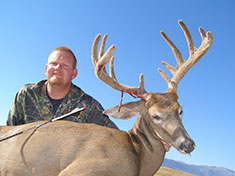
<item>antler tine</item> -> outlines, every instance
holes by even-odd
[[[182,20],[179,20],[178,22],[183,31],[188,44],[189,53],[189,57],[193,54],[196,49],[194,45],[194,43],[191,35],[188,29],[185,24]]]
[[[95,39],[92,46],[92,54],[91,54],[96,76],[105,83],[110,86],[114,89],[136,95],[137,96],[141,98],[143,98],[143,96],[146,92],[144,88],[144,85],[143,76],[141,73],[140,78],[140,83],[139,87],[132,87],[124,85],[118,82],[115,75],[113,67],[114,67],[113,61],[114,63],[114,57],[112,56],[115,50],[115,46],[114,45],[110,46],[108,50],[104,53],[105,45],[107,37],[107,35],[106,35],[103,37],[99,52],[99,59],[97,59],[97,52],[98,46],[101,36],[102,35],[98,34]],[[109,70],[109,74],[111,75],[108,75],[105,69],[105,67],[110,60]]]
[[[99,43],[101,36],[102,35],[98,34],[95,39],[92,46],[92,53],[91,54],[92,62],[94,66],[95,67],[98,61],[97,54],[98,43]]]
[[[203,41],[206,36],[206,34],[202,27],[199,27],[199,31],[202,39]]]
[[[162,36],[166,41],[172,50],[177,62],[177,66],[178,66],[182,65],[184,61],[180,52],[176,46],[174,44],[169,38],[163,31],[160,31],[160,32]],[[167,67],[169,67],[172,74],[174,74],[176,70],[176,68],[174,68],[165,62],[163,60],[163,64]]]
[[[99,59],[104,55],[104,51],[107,38],[107,34],[105,34],[102,39],[102,42],[99,53]]]
[[[113,65],[114,61],[114,57],[112,56],[109,67],[110,73],[110,77],[114,79],[116,81],[117,81],[114,70],[113,67],[114,69],[114,63]]]
[[[174,44],[167,36],[162,30],[161,33],[163,37],[166,41],[172,50],[174,54],[177,61],[177,66],[173,67],[165,62],[161,63],[171,72],[173,76],[171,79],[160,69],[158,69],[161,75],[167,83],[168,87],[168,91],[171,90],[177,92],[177,90],[178,84],[185,75],[202,57],[208,50],[211,46],[213,42],[213,36],[211,32],[204,33],[206,32],[200,27],[199,26],[199,30],[202,40],[202,42],[199,48],[195,48],[192,37],[188,29],[182,20],[179,20],[178,22],[183,31],[188,44],[189,52],[189,58],[186,60],[183,59],[181,54],[177,47]]]

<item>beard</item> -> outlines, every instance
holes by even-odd
[[[56,77],[53,77],[47,80],[49,84],[56,86],[62,86],[63,84],[63,80]]]

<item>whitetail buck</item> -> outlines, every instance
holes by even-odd
[[[143,74],[140,75],[140,86],[137,88],[124,85],[119,83],[115,77],[113,69],[113,54],[116,46],[111,46],[105,54],[104,51],[106,36],[103,39],[98,57],[97,50],[99,42],[101,36],[99,34],[95,39],[92,48],[92,58],[97,77],[113,88],[140,97],[140,101],[128,103],[106,110],[105,113],[116,118],[127,119],[139,113],[139,116],[132,129],[128,132],[113,129],[92,124],[82,124],[66,121],[59,121],[51,123],[39,128],[35,131],[22,134],[10,139],[0,142],[0,176],[30,176],[34,175],[43,176],[71,176],[75,175],[84,176],[151,176],[158,170],[162,163],[166,151],[168,151],[170,146],[174,146],[178,151],[185,154],[189,154],[194,150],[195,146],[194,142],[189,136],[183,126],[181,119],[182,108],[177,101],[177,87],[179,82],[187,72],[206,52],[210,47],[213,41],[213,36],[209,31],[206,35],[202,28],[199,28],[202,39],[202,44],[198,49],[194,47],[191,35],[183,22],[178,21],[185,34],[189,48],[189,60],[184,60],[176,47],[166,35],[162,31],[161,34],[170,46],[177,60],[177,67],[173,67],[164,62],[163,63],[173,75],[171,79],[161,70],[159,69],[161,75],[167,83],[169,89],[164,93],[149,93],[144,90]],[[37,123],[17,126],[5,127],[0,127],[0,138],[14,134],[19,131],[26,129],[42,122],[35,122]],[[106,73],[105,66],[109,61],[111,57],[110,72],[110,76]]]

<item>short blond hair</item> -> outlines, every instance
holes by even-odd
[[[60,46],[56,48],[50,53],[50,55],[55,51],[63,51],[69,53],[73,56],[74,60],[74,65],[73,63],[74,70],[77,66],[77,61],[76,57],[71,49],[67,47],[63,46]]]

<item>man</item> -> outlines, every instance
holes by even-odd
[[[38,83],[27,84],[22,88],[19,91],[16,96],[8,115],[7,125],[18,125],[32,122],[42,120],[49,120],[67,113],[78,107],[81,108],[85,106],[86,110],[79,114],[72,115],[64,119],[76,122],[85,123],[94,123],[100,125],[118,129],[116,125],[110,120],[108,116],[103,115],[102,113],[104,109],[95,99],[88,95],[84,92],[78,87],[73,84],[72,81],[77,75],[77,70],[76,66],[77,62],[76,58],[72,51],[66,47],[58,47],[52,51],[48,58],[48,62],[45,68],[45,71],[47,80],[43,80]]]

